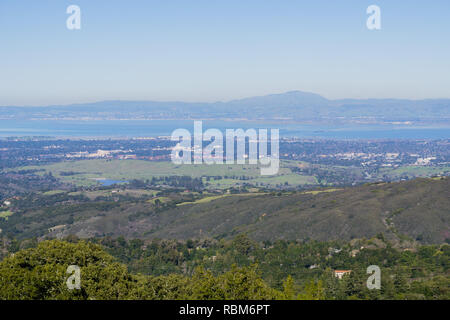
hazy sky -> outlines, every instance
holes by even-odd
[[[216,101],[295,90],[311,91],[329,98],[429,98],[450,97],[450,0],[417,1],[341,0],[276,1],[268,0],[187,0],[183,1],[167,0],[154,1],[144,0],[0,0],[0,105],[42,105],[117,99],[156,100]],[[377,32],[366,29],[366,8],[372,4],[380,5],[382,29]],[[66,8],[73,3],[81,8],[81,30],[68,30]]]

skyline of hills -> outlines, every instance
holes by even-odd
[[[393,121],[434,122],[448,124],[450,120],[450,99],[434,99],[418,100],[396,99],[348,99],[330,100],[318,94],[299,91],[291,91],[284,93],[252,97],[224,102],[213,102],[147,101],[126,101],[116,100],[77,104],[45,106],[0,106],[1,119],[29,120],[50,119],[65,120],[88,119],[104,120],[125,119],[158,119],[162,120],[183,119],[235,119],[258,120],[293,121],[325,121],[334,120],[375,122]]]

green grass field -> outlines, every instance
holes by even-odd
[[[324,193],[333,192],[338,191],[343,189],[331,188],[329,189],[321,189],[309,191],[301,192],[304,194],[309,194],[316,195],[322,193]]]
[[[208,196],[197,200],[192,202],[185,202],[177,204],[177,206],[180,206],[189,204],[193,204],[208,203],[215,200],[223,198],[232,196],[236,197],[243,196],[259,196],[267,194],[265,193],[243,193],[241,194],[225,194],[214,196]]]
[[[89,198],[89,199],[93,200],[98,197],[106,197],[114,195],[119,195],[135,197],[146,196],[154,196],[156,195],[158,191],[152,190],[131,189],[128,189],[124,190],[106,190],[84,191],[72,192],[68,194],[72,196],[79,195],[83,195]],[[48,191],[47,193],[44,193],[44,195],[48,195]]]
[[[170,201],[170,198],[166,197],[158,197],[151,199],[146,202],[148,202],[154,204],[155,204],[158,199],[160,202],[161,203],[165,203]]]
[[[49,196],[62,193],[63,193],[67,192],[63,190],[52,190],[45,192],[42,194]]]
[[[143,180],[166,176],[190,176],[194,178],[213,176],[230,177],[219,180],[210,179],[208,182],[212,188],[225,188],[246,183],[254,184],[269,185],[273,186],[287,182],[291,186],[310,184],[317,184],[316,178],[309,176],[304,176],[292,173],[291,169],[285,166],[283,162],[277,176],[261,176],[259,167],[255,165],[208,165],[204,164],[196,165],[177,165],[170,162],[154,162],[139,160],[107,160],[97,159],[94,160],[66,161],[49,165],[39,166],[30,166],[18,168],[19,170],[42,169],[46,170],[37,173],[42,175],[50,172],[57,178],[65,182],[81,186],[95,185],[99,183],[96,179],[125,180],[139,179]],[[61,175],[62,172],[74,172],[74,175]],[[245,176],[249,180],[241,180],[233,177],[242,177]],[[293,166],[292,160],[286,165]]]
[[[316,177],[294,173],[292,169],[306,163],[295,161],[281,161],[281,167],[277,175],[271,176],[262,176],[258,165],[209,165],[205,164],[191,165],[177,165],[170,162],[153,162],[141,160],[112,160],[96,159],[90,160],[66,161],[48,165],[38,166],[30,166],[17,168],[13,170],[45,169],[36,173],[42,175],[50,172],[57,178],[65,182],[79,186],[100,185],[99,179],[126,181],[135,179],[142,180],[150,180],[154,177],[175,176],[190,176],[194,178],[203,177],[203,182],[211,189],[223,189],[240,186],[247,184],[260,187],[290,186],[290,187],[319,185]],[[380,179],[385,175],[393,179],[397,179],[405,175],[409,177],[427,177],[437,174],[442,174],[450,172],[450,167],[405,166],[397,168],[381,168],[377,174]],[[337,170],[339,174],[346,174],[353,173],[362,177],[362,168],[353,167],[341,168],[337,166],[329,166],[325,168],[332,172]],[[73,175],[63,175],[64,172],[73,172]],[[51,191],[49,194],[59,193],[59,190]],[[321,184],[325,185],[326,181],[322,179]],[[213,179],[217,176],[223,179]]]
[[[14,214],[12,213],[14,212],[12,212],[8,210],[6,211],[4,211],[0,212],[0,218],[2,218],[6,220],[8,220],[8,217]]]
[[[386,169],[380,169],[379,176],[386,174],[392,177],[397,178],[404,175],[411,177],[427,177],[438,174],[444,174],[450,172],[450,167],[446,166],[441,167],[421,166],[416,166],[410,165],[412,166],[405,166],[393,169],[384,168]]]

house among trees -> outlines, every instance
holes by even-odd
[[[353,271],[351,270],[335,270],[334,273],[335,277],[340,278],[338,279],[342,279],[344,275],[349,274]]]

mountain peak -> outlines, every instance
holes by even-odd
[[[272,94],[261,96],[259,96],[230,101],[229,103],[236,105],[244,104],[247,106],[257,106],[261,107],[268,106],[272,106],[292,107],[304,105],[323,105],[329,102],[329,100],[317,94],[313,93],[296,90],[283,93]]]

